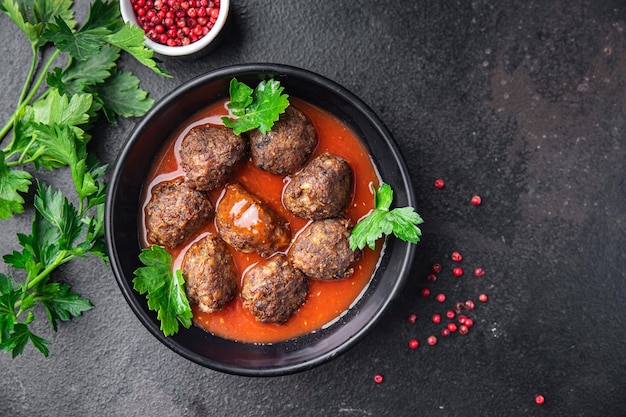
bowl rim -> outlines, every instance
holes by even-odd
[[[180,57],[195,54],[203,49],[213,42],[224,28],[228,17],[230,6],[230,0],[220,0],[220,7],[217,19],[213,26],[207,34],[195,42],[181,46],[169,46],[158,43],[151,40],[144,34],[144,44],[158,54],[165,56]],[[120,10],[123,21],[132,25],[138,26],[137,18],[131,5],[130,0],[120,0]]]
[[[158,114],[171,105],[172,101],[207,83],[244,74],[277,74],[294,77],[305,78],[312,83],[322,85],[349,102],[370,121],[382,138],[388,149],[388,158],[394,158],[398,171],[393,174],[401,179],[409,206],[415,207],[415,195],[409,172],[399,148],[390,132],[383,122],[371,108],[357,96],[336,82],[311,71],[290,65],[267,63],[249,63],[232,65],[212,70],[189,80],[162,97],[130,132],[117,156],[109,182],[105,206],[105,242],[114,276],[123,295],[131,309],[143,325],[162,343],[172,350],[185,358],[205,367],[230,374],[245,376],[275,376],[291,374],[307,370],[322,364],[350,349],[377,325],[381,317],[387,310],[390,304],[397,296],[408,278],[417,246],[403,241],[405,251],[400,263],[399,273],[391,288],[373,316],[349,338],[325,353],[300,362],[264,368],[251,368],[243,366],[222,363],[206,357],[179,345],[172,337],[165,337],[148,312],[144,308],[144,296],[139,295],[128,282],[117,254],[112,217],[114,216],[114,198],[119,191],[119,180],[126,161],[143,131]]]

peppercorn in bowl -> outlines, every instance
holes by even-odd
[[[142,28],[145,33],[145,45],[160,55],[178,57],[194,55],[207,52],[217,44],[225,27],[229,12],[230,0],[120,0],[120,10],[124,21]]]
[[[129,135],[114,165],[106,201],[106,241],[113,271],[121,292],[140,321],[163,344],[191,361],[222,372],[251,376],[274,376],[303,371],[333,359],[363,338],[376,324],[402,287],[411,269],[416,245],[393,235],[366,240],[358,226],[377,212],[377,219],[396,208],[414,208],[415,198],[406,166],[389,130],[365,103],[337,83],[307,70],[276,64],[246,64],[217,69],[184,84],[158,102]],[[267,112],[256,106],[252,112],[238,106],[253,105],[258,94],[281,110],[275,120],[258,116]],[[250,100],[235,101],[249,93]],[[297,147],[297,155],[286,156]],[[268,154],[280,159],[269,161]],[[329,198],[333,207],[324,206]]]

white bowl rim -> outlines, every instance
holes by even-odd
[[[209,45],[214,40],[224,27],[228,16],[230,5],[230,0],[220,0],[220,7],[218,16],[214,25],[206,35],[197,41],[183,46],[168,46],[153,41],[145,37],[144,43],[149,48],[160,55],[171,56],[181,56],[190,55],[200,51]],[[125,23],[129,23],[139,27],[137,19],[134,11],[129,0],[120,0],[120,12]]]

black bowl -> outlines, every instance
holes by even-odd
[[[254,344],[231,341],[211,334],[195,326],[179,331],[175,336],[165,337],[160,330],[156,314],[148,309],[145,297],[133,290],[133,270],[141,266],[138,256],[141,250],[138,228],[142,188],[155,156],[174,130],[198,110],[228,96],[229,81],[234,77],[249,85],[256,85],[261,79],[271,76],[280,81],[289,95],[304,100],[333,114],[353,129],[368,150],[382,180],[394,189],[394,206],[414,206],[415,198],[406,166],[390,133],[373,111],[357,97],[338,84],[312,72],[288,66],[272,64],[247,64],[232,66],[212,71],[186,83],[168,95],[155,105],[136,127],[124,145],[115,164],[106,199],[106,242],[114,274],[122,292],[133,311],[150,332],[165,345],[185,358],[212,369],[234,374],[253,376],[281,375],[302,371],[323,363],[346,351],[372,329],[394,297],[399,293],[408,275],[414,255],[414,245],[392,238],[387,239],[377,268],[367,288],[358,301],[342,316],[326,328],[287,341],[271,344]]]

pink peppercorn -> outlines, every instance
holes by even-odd
[[[433,272],[437,273],[441,272],[443,268],[441,264],[439,263],[434,263],[431,268]]]
[[[424,297],[428,297],[430,294],[430,289],[428,288],[423,288],[421,291],[421,296]]]
[[[477,277],[481,277],[485,275],[485,272],[483,268],[482,268],[479,267],[474,270],[474,275]]]
[[[427,281],[432,282],[436,282],[437,278],[438,277],[434,274],[429,274],[427,277]]]
[[[434,314],[432,317],[432,322],[436,324],[440,323],[441,321],[441,315],[439,314]]]
[[[446,313],[446,317],[449,319],[454,319],[454,318],[456,314],[454,311],[450,310],[449,309]]]
[[[384,378],[381,374],[378,374],[374,376],[374,380],[377,384],[381,384],[383,382]]]
[[[460,325],[458,329],[459,334],[464,335],[465,335],[469,332],[469,328],[465,325]]]
[[[468,319],[467,316],[463,315],[460,315],[457,320],[459,324],[465,324],[467,319]]]
[[[411,349],[415,349],[419,347],[419,343],[418,340],[414,339],[413,339],[409,341],[409,346]]]
[[[458,251],[454,251],[451,255],[451,259],[455,262],[460,262],[462,260],[462,256]]]
[[[473,319],[469,318],[467,318],[464,324],[469,328],[471,328],[473,325]]]
[[[471,198],[471,204],[477,206],[481,204],[481,197],[477,195],[476,195]]]
[[[480,302],[485,303],[488,299],[487,295],[483,293],[484,294],[480,294],[478,298]]]
[[[465,303],[465,307],[469,310],[474,310],[475,306],[475,305],[474,301],[470,300],[467,300]]]
[[[540,395],[536,395],[535,398],[535,403],[539,405],[543,404],[545,401],[545,400],[544,396]]]
[[[440,189],[444,187],[445,183],[444,183],[443,179],[436,179],[434,183],[435,187]]]
[[[414,324],[415,323],[417,319],[417,315],[415,314],[410,314],[408,317],[408,321],[412,324]]]
[[[434,336],[429,336],[427,339],[427,343],[432,346],[436,344],[437,342],[437,338]]]
[[[441,336],[446,337],[450,335],[450,331],[447,327],[443,329],[442,328],[441,335]]]
[[[436,300],[441,303],[443,303],[444,302],[446,298],[445,294],[444,294],[441,293],[436,296]]]
[[[453,275],[457,277],[459,277],[463,275],[463,269],[459,267],[455,267],[454,269],[453,267]]]
[[[457,325],[454,323],[449,323],[447,327],[447,329],[451,332],[456,332],[457,330]]]

